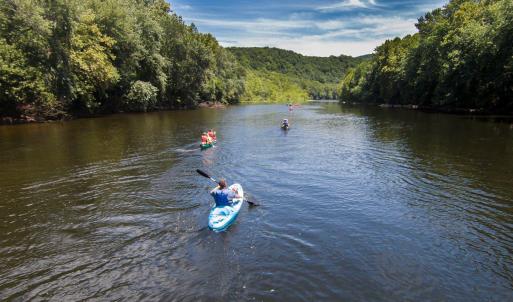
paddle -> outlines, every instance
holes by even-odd
[[[211,177],[206,173],[203,171],[199,169],[197,169],[196,172],[201,175],[207,178],[208,178],[214,182],[217,183],[217,181]]]
[[[202,176],[211,180],[216,183],[218,182],[214,179],[215,178],[210,177],[207,173],[199,169],[196,169],[196,172]],[[259,205],[255,203],[246,199],[243,199],[249,204],[253,206],[257,206]]]

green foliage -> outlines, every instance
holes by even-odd
[[[46,110],[48,106],[50,106],[56,102],[53,96],[48,90],[43,71],[29,65],[22,51],[13,46],[8,44],[6,40],[0,38],[0,112],[4,112],[13,115],[20,109],[20,114],[25,114],[24,110],[19,107],[28,107],[22,105],[37,105]]]
[[[263,47],[265,48],[228,48],[228,50],[234,54],[245,68],[254,73],[246,79],[246,87],[251,87],[252,93],[248,93],[242,98],[246,100],[251,96],[255,97],[259,100],[266,95],[282,95],[279,99],[286,101],[288,95],[294,95],[299,96],[297,100],[291,99],[287,101],[298,101],[309,98],[316,99],[338,99],[338,82],[348,69],[367,59],[366,57],[356,58],[346,56],[314,57],[304,56],[291,51],[274,48]],[[266,82],[268,78],[273,78],[277,77],[276,73],[282,74],[280,81],[284,83],[290,82],[296,85],[284,85],[292,90],[290,91],[276,91],[271,93],[270,88],[262,86],[259,83]],[[303,91],[300,96],[296,93],[298,88]],[[262,87],[262,91],[258,92],[254,90],[257,87]],[[279,86],[270,84],[273,88],[280,89]],[[276,99],[266,100],[264,97],[263,101],[272,101]],[[251,83],[251,81],[259,81],[256,83]],[[303,97],[306,93],[307,97]]]
[[[99,105],[99,100],[105,96],[105,91],[117,82],[119,78],[119,74],[113,64],[114,57],[111,52],[111,48],[115,44],[115,40],[101,33],[98,27],[95,23],[95,14],[90,10],[86,10],[78,18],[74,33],[71,42],[71,46],[69,58],[72,72],[71,73],[73,92],[72,97],[78,104],[86,107],[89,112],[93,112]]]
[[[341,84],[340,92],[342,101],[396,104],[412,104],[429,107],[446,108],[472,108],[500,112],[513,112],[513,100],[511,96],[513,92],[513,48],[511,42],[513,38],[513,2],[509,0],[480,1],[464,0],[453,0],[444,7],[433,11],[420,18],[417,26],[419,33],[402,39],[396,38],[378,47],[370,63],[364,63],[347,74]]]
[[[157,97],[158,89],[150,83],[141,81],[137,81],[132,84],[130,89],[126,96],[125,95],[126,101],[127,109],[133,111],[146,111],[151,108],[155,105],[157,101]]]
[[[239,60],[243,65],[255,70],[264,70],[277,72],[308,80],[316,81],[322,83],[337,83],[348,68],[355,66],[363,60],[361,59],[343,55],[339,56],[321,57],[306,56],[287,50],[266,47],[260,48],[233,48],[228,48]]]
[[[369,96],[370,91],[367,85],[367,78],[372,64],[369,60],[369,62],[364,62],[360,64],[356,67],[349,70],[346,74],[341,83],[341,87],[339,95],[342,101],[353,102],[361,102],[366,100]]]
[[[48,37],[51,33],[51,22],[45,19],[45,11],[37,5],[37,1],[23,0],[8,0],[0,2],[0,114],[12,115],[32,113],[35,106],[48,115],[56,115],[60,114],[54,95],[51,91],[51,78],[47,71],[47,60],[50,47]]]
[[[246,102],[297,102],[306,101],[308,98],[308,93],[290,78],[283,74],[275,72],[265,71],[260,71],[248,70],[246,77],[246,90],[241,101]]]
[[[238,62],[234,55],[222,48],[216,47],[217,51],[215,65],[216,63],[215,73],[211,75],[210,80],[206,80],[205,93],[202,99],[212,101],[218,100],[224,103],[228,103],[233,104],[239,102],[245,91],[245,81],[246,71]],[[214,97],[214,99],[208,97]]]
[[[58,117],[64,111],[73,114],[91,114],[124,110],[144,111],[161,108],[192,107],[203,101],[238,102],[244,90],[244,70],[230,52],[221,47],[212,35],[199,33],[194,25],[186,25],[179,16],[171,13],[169,4],[163,0],[5,0],[0,3],[0,115],[17,116],[28,113],[47,118]]]

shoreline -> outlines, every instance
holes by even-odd
[[[226,104],[218,102],[206,102],[198,104],[195,108],[159,108],[145,112],[128,112],[124,111],[105,113],[90,115],[79,115],[75,116],[71,115],[66,116],[60,119],[46,119],[32,116],[10,117],[8,116],[0,117],[0,126],[12,126],[28,124],[38,124],[70,121],[85,118],[99,118],[112,115],[121,114],[134,114],[158,112],[203,109],[225,109],[230,106],[245,105],[268,105],[287,104],[287,102],[241,102],[237,104]],[[387,104],[374,104],[341,102],[334,100],[309,100],[305,102],[296,102],[296,104],[322,103],[329,104],[337,103],[341,105],[350,106],[377,107],[381,109],[403,109],[428,113],[435,113],[461,115],[472,117],[496,119],[504,119],[513,122],[513,113],[502,113],[487,111],[483,109],[451,108],[442,108],[430,107],[408,104],[409,105]]]
[[[219,102],[214,102],[206,101],[208,102],[199,103],[196,108],[190,108],[193,109],[201,108],[218,109],[225,109],[230,105]]]
[[[205,108],[210,109],[225,109],[231,104],[225,104],[218,102],[205,102],[199,104],[193,108],[158,108],[144,112],[140,111],[140,112],[123,111],[113,112],[109,112],[87,115],[66,115],[65,117],[58,119],[46,119],[39,117],[24,115],[19,116],[21,117],[4,116],[0,116],[0,126],[11,126],[31,124],[38,124],[60,122],[65,122],[85,118],[99,118],[119,114],[137,114],[157,112],[173,111],[192,110]]]

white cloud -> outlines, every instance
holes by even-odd
[[[352,27],[343,26],[315,36],[325,39],[344,38],[351,38],[357,40],[363,40],[374,39],[385,36],[389,38],[393,38],[397,36],[402,36],[413,33],[416,31],[415,25],[416,19],[404,19],[397,17],[390,18],[370,16],[360,16],[356,18],[348,20],[347,24],[351,24]]]
[[[180,3],[176,1],[174,1],[169,4],[171,4],[171,8],[172,10],[185,11],[192,10],[192,6],[189,5],[184,3]]]
[[[356,56],[372,53],[377,46],[383,43],[387,39],[380,39],[361,41],[328,41],[324,40],[320,37],[310,36],[301,36],[303,37],[283,38],[270,38],[262,39],[258,37],[242,37],[236,38],[236,41],[225,41],[221,40],[221,44],[227,47],[231,46],[246,47],[261,47],[265,46],[274,47],[291,50],[309,56],[326,56],[335,55],[337,56],[342,54]]]
[[[435,9],[437,8],[441,8],[448,3],[449,0],[435,0],[437,1],[433,1],[430,3],[424,3],[418,4],[415,8],[415,9],[414,13],[418,14],[423,15],[428,12],[430,12]]]
[[[207,19],[193,18],[192,21],[197,24],[211,26],[230,28],[234,29],[257,30],[273,29],[274,30],[298,29],[302,29],[310,27],[315,25],[313,21],[307,20],[287,20],[265,19],[257,19],[250,21],[227,20],[213,19]]]
[[[309,19],[298,20],[294,19],[283,20],[265,19],[258,19],[250,21],[219,20],[211,19],[194,19],[195,23],[201,26],[212,26],[220,28],[229,34],[218,36],[225,46],[265,46],[278,47],[293,50],[308,55],[338,55],[342,54],[359,55],[371,53],[375,47],[388,39],[416,32],[415,25],[416,19],[406,19],[398,17],[390,17],[367,15],[357,15],[349,18],[320,21]],[[305,33],[307,29],[312,33]]]
[[[324,31],[331,30],[335,30],[343,27],[347,25],[346,21],[338,19],[321,21],[303,18],[279,19],[257,19],[248,21],[232,20],[227,20],[199,18],[193,18],[190,20],[197,25],[210,26],[234,30],[245,30],[249,32],[259,32],[264,31],[279,34],[291,35],[292,33],[285,30],[312,30],[312,29]]]
[[[295,19],[257,19],[249,21],[212,19],[192,18],[191,21],[198,25],[215,27],[234,30],[246,30],[250,32],[261,31],[274,32],[282,34],[286,33],[285,30],[298,29],[316,29],[329,33],[334,31],[330,36],[336,36],[336,30],[348,30],[352,28],[355,32],[361,32],[368,33],[371,31],[377,34],[384,33],[396,34],[409,33],[415,29],[414,25],[417,20],[412,18],[406,19],[398,17],[386,17],[378,16],[360,15],[354,17],[342,19],[335,19],[320,21],[308,19],[299,20]]]
[[[317,27],[322,30],[333,30],[341,28],[345,26],[346,24],[347,23],[341,20],[326,20],[328,21],[315,22]]]
[[[386,7],[374,0],[344,0],[323,8],[316,7],[313,11],[297,12],[286,14],[282,17],[270,18],[235,19],[215,17],[215,15],[196,13],[194,18],[187,18],[188,21],[192,21],[203,31],[214,32],[221,44],[225,46],[256,47],[267,46],[288,49],[307,55],[327,56],[344,54],[356,56],[370,53],[386,40],[407,35],[416,32],[415,23],[417,22],[416,5],[408,13],[396,14],[387,18]],[[336,16],[323,14],[330,10],[337,11],[360,8],[349,14],[343,13]],[[446,0],[432,0],[437,2]]]
[[[391,37],[400,36],[413,33],[416,31],[415,24],[417,21],[417,19],[411,18],[407,19],[399,17],[368,16],[358,17],[357,21],[360,25],[363,33],[376,36],[381,35],[387,35]]]
[[[339,11],[343,10],[360,9],[365,9],[370,8],[377,5],[377,3],[373,0],[346,0],[344,1],[325,6],[318,7],[317,9],[321,11]]]
[[[334,30],[327,30],[317,34],[288,34],[286,30],[282,31],[278,30],[273,31],[272,34],[266,33],[262,33],[255,29],[241,33],[224,37],[220,36],[221,44],[225,46],[254,47],[260,47],[264,46],[275,47],[291,50],[306,55],[324,56],[345,54],[355,56],[372,53],[374,49],[385,41],[385,40],[415,32],[414,19],[402,19],[398,17],[391,18],[368,16],[358,16],[353,18],[342,21],[326,21],[321,27],[330,28],[334,28]]]

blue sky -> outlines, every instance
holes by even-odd
[[[239,0],[176,0],[171,2],[172,9],[188,23],[194,22],[200,31],[212,33],[223,46],[269,46],[292,50],[307,55],[324,56],[345,54],[355,56],[371,53],[375,47],[388,39],[416,32],[415,25],[418,17],[435,8],[443,6],[448,0],[319,0],[315,1],[295,0]]]

